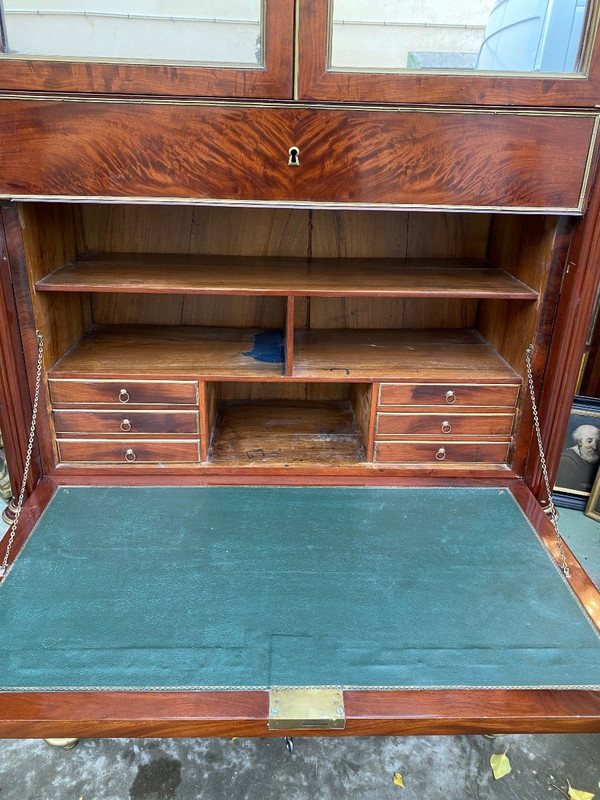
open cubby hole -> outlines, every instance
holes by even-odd
[[[207,428],[209,435],[208,460],[213,463],[227,465],[343,465],[363,462],[368,459],[370,415],[373,388],[371,384],[282,382],[278,383],[232,382],[207,382],[206,387]]]

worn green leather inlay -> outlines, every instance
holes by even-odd
[[[507,489],[310,488],[238,487],[146,488],[60,487],[0,591],[0,688],[264,687],[274,685],[409,686],[600,686],[600,639]]]

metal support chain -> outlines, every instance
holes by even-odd
[[[540,463],[544,480],[549,505],[550,519],[555,530],[557,544],[561,559],[561,568],[566,578],[570,578],[570,571],[567,563],[563,545],[563,540],[558,527],[558,515],[552,497],[552,491],[550,485],[547,468],[542,439],[538,412],[535,398],[535,394],[532,371],[531,358],[533,350],[533,344],[527,348],[526,355],[526,361],[529,391],[530,393],[534,424],[537,440],[540,458]]]
[[[40,331],[36,331],[38,346],[38,356],[33,407],[31,424],[21,487],[14,515],[14,519],[2,564],[0,567],[0,581],[6,575],[10,553],[16,535],[18,523],[25,495],[27,477],[29,472],[35,436],[36,421],[41,382],[43,354],[43,337]]]

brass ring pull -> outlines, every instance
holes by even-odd
[[[441,427],[442,432],[447,434],[451,432],[452,428],[451,424],[447,421],[443,421]]]
[[[127,449],[125,453],[125,460],[130,463],[134,462],[136,460],[136,456],[133,450],[131,449]]]
[[[131,430],[132,426],[130,421],[127,419],[123,419],[121,423],[120,424],[120,428],[123,432],[127,432]]]
[[[446,456],[446,452],[444,448],[440,448],[435,455],[436,460],[440,461],[444,460]]]
[[[121,403],[125,403],[129,402],[130,398],[130,396],[127,390],[123,388],[122,388],[119,393],[119,400]]]
[[[450,390],[448,391],[447,391],[445,396],[446,398],[446,402],[449,404],[454,404],[456,401],[456,395],[454,391]]]

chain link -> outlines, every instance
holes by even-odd
[[[21,487],[8,542],[0,570],[0,579],[1,581],[7,572],[10,553],[16,535],[18,523],[23,504],[26,487],[26,482],[29,471],[35,437],[35,432],[37,413],[41,383],[43,352],[43,337],[40,331],[36,331],[38,346],[38,356],[32,417],[24,467]]]
[[[539,419],[537,407],[535,399],[535,394],[532,371],[531,358],[533,350],[533,344],[527,348],[526,355],[526,360],[528,383],[530,393],[535,430],[537,439],[540,458],[540,463],[544,480],[548,500],[550,515],[550,519],[555,530],[557,543],[561,559],[561,568],[566,578],[570,578],[570,571],[567,563],[563,545],[563,540],[558,527],[558,514],[552,498],[552,493],[549,480],[542,439]]]

